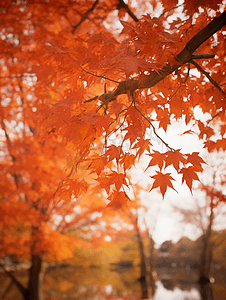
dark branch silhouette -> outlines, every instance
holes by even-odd
[[[131,10],[127,4],[122,0],[119,0],[118,3],[117,9],[120,10],[118,9],[124,8],[132,19],[136,22],[140,21],[139,20]]]
[[[226,25],[226,10],[219,17],[215,17],[210,23],[201,30],[192,38],[190,40],[186,45],[182,51],[177,55],[176,60],[179,63],[172,66],[168,63],[161,69],[157,72],[153,70],[150,75],[144,75],[141,80],[137,79],[129,79],[122,81],[112,93],[106,93],[98,97],[103,101],[104,105],[114,100],[116,100],[117,96],[123,94],[127,94],[127,91],[133,91],[137,89],[141,89],[150,88],[154,86],[159,82],[172,73],[177,70],[183,65],[192,61],[195,50],[214,34],[219,31],[222,27]]]

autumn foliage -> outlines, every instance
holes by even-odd
[[[1,163],[0,186],[0,236],[1,240],[0,255],[12,254],[18,257],[37,255],[43,258],[62,259],[72,255],[69,244],[73,241],[73,246],[84,245],[80,239],[66,235],[68,226],[80,227],[85,224],[94,211],[102,211],[107,204],[109,208],[125,208],[130,198],[129,189],[131,185],[130,170],[145,156],[147,163],[144,171],[150,175],[150,190],[159,189],[163,199],[167,189],[175,189],[174,182],[180,180],[192,191],[194,181],[199,181],[198,173],[202,172],[205,162],[197,150],[188,154],[184,147],[174,148],[174,142],[167,137],[174,123],[182,122],[187,129],[179,133],[188,137],[195,135],[202,141],[203,148],[210,152],[226,149],[225,53],[226,45],[225,25],[226,21],[225,3],[221,1],[204,0],[200,1],[192,0],[179,4],[174,0],[150,1],[119,1],[85,0],[81,1],[63,0],[57,1],[29,0],[25,1],[0,1],[0,127]],[[219,197],[216,190],[214,197]]]

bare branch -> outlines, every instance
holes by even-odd
[[[93,11],[99,0],[96,0],[91,8],[82,16],[80,21],[79,22],[79,23],[74,26],[73,27],[72,33],[74,34],[74,33],[78,26],[88,18],[89,14]]]
[[[129,7],[124,1],[125,0],[119,0],[118,3],[117,9],[119,10],[120,8],[124,8],[132,19],[136,22],[140,21],[139,20],[134,14]]]

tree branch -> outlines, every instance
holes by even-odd
[[[213,79],[212,78],[209,74],[209,73],[204,70],[198,63],[193,60],[191,60],[191,63],[202,73],[206,76],[209,80],[218,90],[224,94],[224,92],[215,80]]]
[[[118,2],[117,9],[119,10],[120,8],[124,8],[132,19],[136,22],[140,21],[139,20],[134,14],[129,7],[124,1],[125,0],[119,0]]]
[[[137,89],[141,89],[150,88],[154,86],[159,82],[172,73],[177,70],[183,65],[191,61],[194,51],[208,39],[214,34],[218,31],[224,26],[226,25],[226,10],[219,17],[215,17],[210,23],[201,30],[189,41],[181,52],[176,56],[176,61],[179,63],[172,66],[168,63],[161,69],[157,72],[153,70],[150,75],[144,75],[142,79],[128,79],[124,81],[120,82],[116,89],[111,93],[103,94],[99,96],[105,104],[111,101],[115,100],[118,95],[125,94],[129,91],[133,91]]]
[[[192,57],[192,59],[205,59],[214,58],[215,56],[215,54],[193,54]]]
[[[74,26],[73,27],[72,33],[74,34],[75,31],[79,25],[81,25],[82,22],[86,20],[91,12],[93,11],[99,0],[96,0],[91,8],[83,15],[82,15],[81,19],[78,24],[77,24]]]
[[[24,286],[10,273],[12,272],[7,271],[3,265],[1,263],[0,265],[4,271],[12,280],[14,282],[21,293],[24,294],[26,290],[26,288],[24,288]]]

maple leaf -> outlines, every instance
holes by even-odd
[[[121,20],[120,21],[123,26],[123,29],[121,33],[128,33],[135,32],[135,28],[131,23]]]
[[[159,119],[159,128],[161,128],[162,127],[166,133],[167,127],[170,123],[170,117],[168,109],[165,109],[159,108],[156,110],[158,121]]]
[[[93,159],[91,163],[90,168],[90,169],[94,170],[92,172],[97,174],[99,176],[101,172],[102,172],[106,165],[106,158],[104,157],[98,157],[100,158]]]
[[[100,176],[95,180],[99,182],[100,188],[101,188],[105,189],[107,194],[109,194],[110,190],[110,186],[113,184],[110,178],[110,181],[107,177],[103,176]]]
[[[193,134],[197,135],[198,134],[190,129],[188,130],[187,130],[180,134],[181,136],[187,134]]]
[[[166,157],[166,167],[172,164],[177,172],[180,168],[180,163],[182,163],[182,164],[186,162],[186,160],[183,154],[181,153],[180,152],[180,148],[179,150],[171,151],[169,151],[165,153]]]
[[[149,154],[147,155],[152,156],[152,158],[149,163],[146,169],[145,168],[145,172],[149,167],[156,165],[158,165],[160,170],[162,169],[163,165],[166,160],[166,154],[164,153],[160,153],[160,152],[156,150],[152,151],[154,152],[153,154]]]
[[[124,158],[123,161],[124,170],[127,171],[125,170],[130,169],[135,162],[136,156],[133,154],[126,153]]]
[[[117,191],[119,191],[121,188],[123,184],[127,186],[126,180],[125,178],[125,174],[121,173],[118,173],[114,171],[112,171],[112,173],[106,176],[101,176],[96,179],[99,183],[101,188],[104,188],[109,195],[111,185],[115,185]]]
[[[206,162],[200,157],[198,152],[194,152],[191,154],[187,154],[187,163],[191,163],[196,169],[202,171],[203,169],[201,164],[206,164]]]
[[[156,172],[157,174],[149,177],[155,179],[155,180],[150,191],[154,189],[159,187],[162,195],[164,199],[165,192],[166,194],[167,187],[169,187],[176,191],[173,186],[171,181],[174,180],[175,180],[171,175],[171,173],[162,174],[164,173],[157,171]]]
[[[118,209],[126,207],[127,205],[128,200],[130,200],[129,196],[123,191],[114,191],[108,198],[109,201],[110,199],[110,203],[107,206],[107,208],[116,209]]]
[[[193,180],[195,180],[199,181],[199,178],[197,174],[197,170],[192,166],[190,166],[186,168],[182,168],[179,173],[182,174],[183,174],[182,179],[182,184],[184,181],[189,188],[192,194],[192,188]]]
[[[150,146],[152,146],[152,145],[148,139],[144,140],[145,139],[141,138],[137,140],[139,141],[133,146],[133,149],[138,149],[137,154],[136,152],[136,157],[137,155],[139,159],[140,157],[145,151],[150,152]]]
[[[113,170],[112,174],[109,175],[110,181],[111,182],[114,184],[115,184],[116,190],[119,191],[122,186],[122,184],[127,185],[126,182],[125,178],[125,174],[121,173],[118,173],[114,171]]]
[[[204,138],[204,136],[208,139],[212,136],[213,136],[215,132],[214,133],[214,129],[208,126],[205,126],[199,119],[198,124],[200,132],[199,135],[200,138]]]
[[[141,134],[142,130],[140,126],[131,126],[131,125],[126,128],[123,130],[127,130],[127,132],[124,138],[124,140],[125,140],[129,139],[130,141],[131,146],[137,139]]]
[[[112,161],[112,160],[116,159],[117,163],[119,161],[121,150],[121,146],[116,146],[113,144],[109,146],[107,152],[106,150],[105,156],[108,157],[108,161]]]

